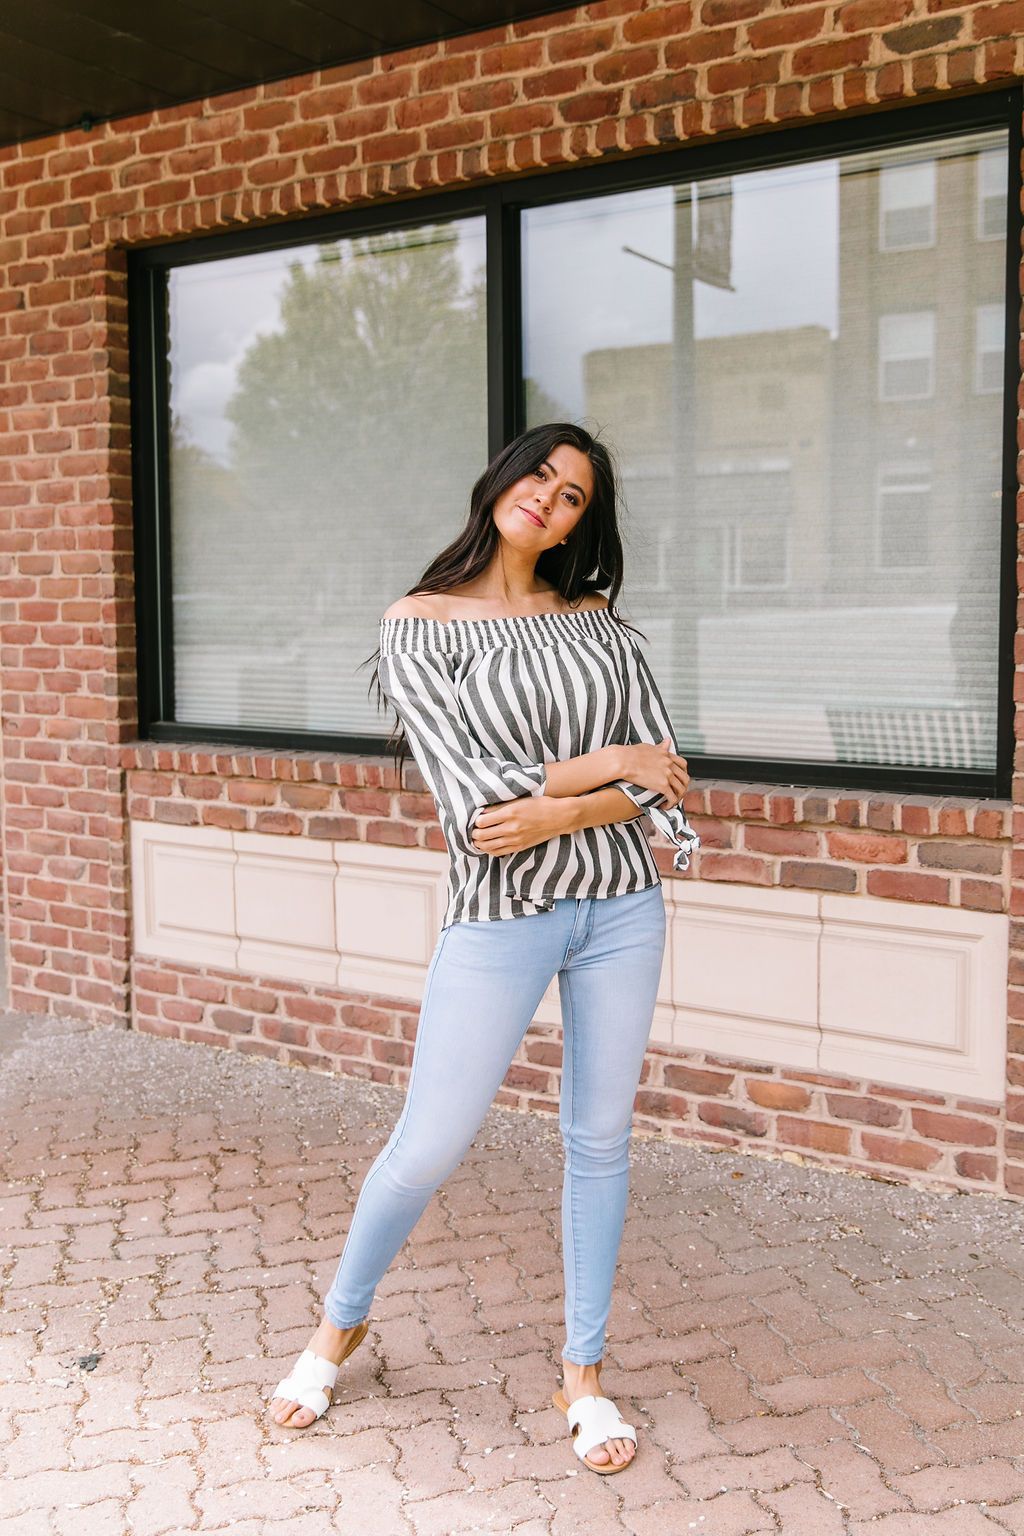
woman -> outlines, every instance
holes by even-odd
[[[566,1152],[562,1221],[566,1332],[562,1388],[552,1400],[568,1417],[577,1456],[598,1473],[619,1472],[633,1459],[637,1435],[600,1388],[601,1356],[627,1199],[631,1118],[662,969],[666,916],[659,870],[638,818],[645,810],[677,846],[673,867],[684,870],[698,841],[680,806],[689,778],[656,684],[633,636],[613,611],[623,572],[614,469],[606,449],[578,426],[560,423],[529,429],[498,454],[475,485],[464,531],[429,566],[413,590],[383,614],[377,675],[435,800],[450,859],[447,909],[426,980],[403,1113],[362,1184],[321,1325],[271,1402],[275,1422],[303,1428],[327,1409],[340,1364],[363,1338],[376,1285],[441,1182],[457,1167],[472,1141],[553,976],[558,975],[564,1025],[560,1123]]]

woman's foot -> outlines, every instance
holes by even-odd
[[[315,1354],[336,1364],[340,1364],[353,1335],[359,1325],[344,1329],[335,1328],[325,1317],[314,1333],[307,1347]],[[316,1415],[312,1410],[301,1405],[295,1401],[274,1396],[270,1402],[270,1413],[275,1422],[293,1428],[303,1428],[314,1422]],[[326,1395],[332,1400],[333,1394],[330,1388],[324,1388]]]
[[[569,1404],[581,1397],[588,1395],[603,1397],[608,1396],[601,1390],[599,1378],[602,1362],[588,1365],[580,1365],[563,1357],[563,1395]],[[614,1464],[627,1463],[637,1451],[633,1441],[627,1438],[612,1438],[588,1451],[588,1457],[596,1463],[604,1464],[610,1461]]]

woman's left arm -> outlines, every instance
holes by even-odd
[[[577,830],[637,819],[644,811],[621,789],[609,785],[577,797],[572,801],[572,829]]]

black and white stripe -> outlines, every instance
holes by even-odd
[[[657,742],[667,736],[679,750],[664,702],[635,637],[604,609],[503,618],[437,620],[413,616],[381,619],[378,674],[383,692],[398,713],[414,757],[433,796],[451,860],[448,901],[443,923],[486,921],[549,910],[557,897],[601,897],[632,892],[660,882],[660,874],[640,818],[561,835],[516,853],[494,856],[479,852],[470,840],[481,808],[545,790],[548,763],[576,757],[610,743]],[[681,808],[663,808],[658,792],[618,779],[610,781],[645,811],[677,849],[672,867],[685,870],[699,841]]]

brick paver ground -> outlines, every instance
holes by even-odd
[[[779,1161],[634,1137],[632,1189],[602,1383],[641,1435],[634,1465],[603,1479],[579,1467],[551,1398],[563,1334],[559,1223],[561,1144],[553,1119],[492,1108],[468,1158],[442,1188],[378,1289],[369,1336],[341,1370],[336,1407],[307,1432],[286,1431],[267,1420],[264,1401],[309,1335],[337,1259],[360,1182],[401,1108],[401,1091],[190,1044],[7,1014],[0,1021],[3,1270],[0,1520],[4,1536],[141,1536],[220,1530],[236,1536],[452,1536],[463,1533],[749,1536],[1024,1536],[1024,1208],[982,1195],[944,1196]]]

